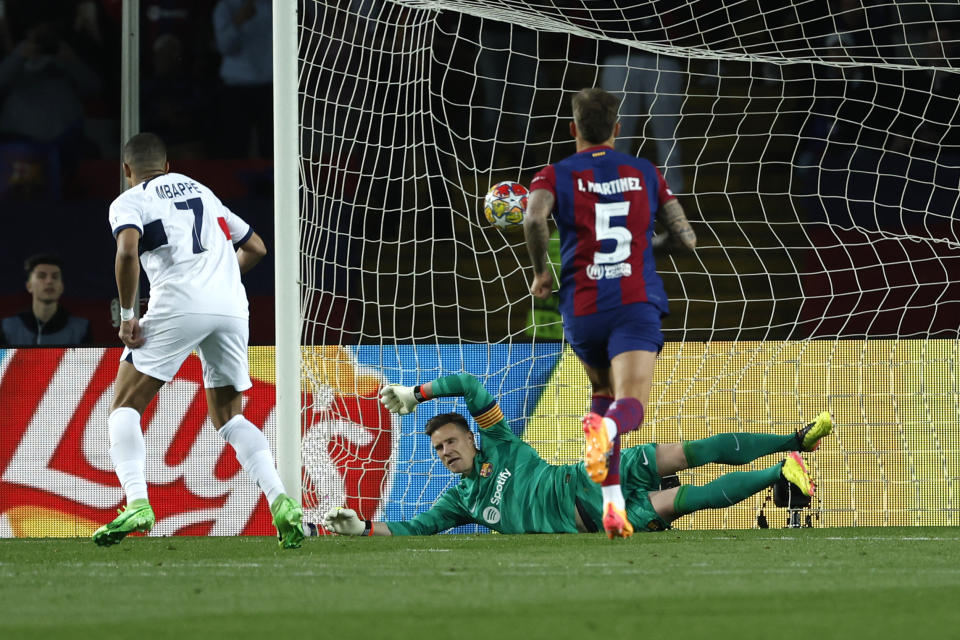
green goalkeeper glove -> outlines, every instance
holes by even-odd
[[[366,528],[365,523],[358,516],[355,510],[341,507],[336,507],[327,511],[323,518],[323,527],[329,531],[342,535],[360,535],[364,534]]]
[[[406,415],[412,412],[419,403],[414,393],[414,387],[409,387],[398,385],[389,385],[380,390],[380,403],[391,412],[401,415]]]

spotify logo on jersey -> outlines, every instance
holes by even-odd
[[[500,511],[496,507],[492,506],[488,506],[483,510],[482,515],[485,521],[490,524],[495,524],[500,521],[501,517]]]

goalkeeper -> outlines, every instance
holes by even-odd
[[[458,413],[441,414],[429,419],[425,431],[445,467],[462,478],[458,484],[445,491],[431,508],[406,522],[364,522],[353,509],[335,508],[325,513],[323,525],[330,532],[349,535],[430,535],[464,524],[477,523],[504,534],[598,532],[601,528],[601,488],[587,474],[584,463],[553,465],[540,458],[535,450],[512,432],[495,400],[471,374],[457,374],[414,387],[388,386],[381,391],[380,401],[390,411],[403,415],[412,412],[418,403],[438,397],[462,396],[480,431],[481,449],[477,449],[467,420]],[[815,487],[797,451],[813,451],[832,430],[831,414],[823,412],[811,423],[791,435],[737,433],[719,434],[704,439],[667,444],[648,443],[623,451],[622,479],[628,517],[635,530],[656,531],[668,528],[673,520],[701,509],[729,507],[770,486],[783,476],[807,495],[813,495]],[[713,462],[739,466],[774,452],[788,452],[784,461],[762,470],[729,473],[704,486],[686,485],[659,491],[661,476]]]

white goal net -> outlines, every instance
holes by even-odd
[[[564,343],[555,303],[535,304],[528,292],[529,264],[521,233],[505,233],[484,221],[481,202],[488,187],[503,179],[528,183],[537,170],[574,152],[567,126],[574,91],[600,85],[622,97],[620,148],[655,161],[685,208],[699,237],[697,252],[658,260],[672,307],[646,420],[627,444],[688,440],[731,431],[789,433],[826,408],[836,416],[837,432],[809,460],[819,488],[812,521],[820,526],[958,524],[960,453],[958,362],[960,311],[960,146],[960,12],[955,2],[749,1],[328,0],[303,3],[300,16],[301,256],[305,390],[303,450],[305,503],[314,517],[328,505],[350,503],[368,518],[405,519],[426,508],[455,480],[436,459],[422,430],[427,417],[464,406],[450,401],[423,405],[415,416],[393,418],[379,409],[374,396],[383,383],[413,384],[463,370],[477,375],[499,400],[513,428],[552,462],[576,462],[583,450],[579,419],[590,403],[587,379]],[[754,527],[762,495],[728,509],[680,519],[678,527]],[[712,466],[681,474],[681,482],[703,484],[725,470]]]

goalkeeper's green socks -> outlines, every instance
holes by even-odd
[[[765,455],[780,452],[796,451],[798,447],[797,434],[780,435],[745,433],[725,433],[698,440],[683,442],[683,449],[690,469],[710,463],[719,463],[733,465],[742,465],[753,461]]]
[[[766,469],[746,472],[734,472],[726,474],[704,486],[685,485],[681,486],[674,500],[674,510],[679,516],[710,508],[724,508],[735,504],[774,484],[780,476],[782,463],[778,463]]]

